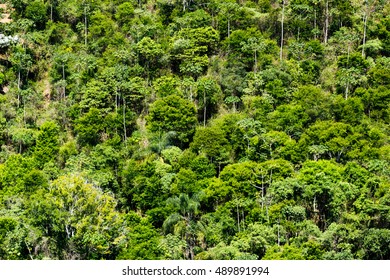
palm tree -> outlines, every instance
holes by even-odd
[[[197,227],[196,218],[198,213],[199,201],[199,195],[193,195],[191,198],[187,194],[183,194],[183,193],[178,196],[170,198],[166,202],[168,206],[172,206],[178,210],[169,216],[165,221],[163,225],[163,228],[166,233],[173,233],[180,236],[186,242],[187,246],[184,253],[186,259],[194,260],[194,248],[196,244],[196,236],[198,225]]]

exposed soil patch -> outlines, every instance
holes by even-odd
[[[8,10],[8,9],[6,4],[0,4],[0,11],[2,11],[2,13],[0,17],[0,23],[10,23],[12,21],[10,17],[10,15],[8,12],[7,14]]]

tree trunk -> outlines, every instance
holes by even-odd
[[[115,113],[117,113],[118,109],[118,91],[116,87],[115,89]]]
[[[349,85],[349,81],[348,78],[350,74],[348,72],[347,79],[345,94],[345,100],[349,99],[348,98]],[[349,70],[349,61],[350,51],[350,47],[348,44],[347,55],[347,67]]]
[[[18,75],[18,109],[20,106],[20,93],[21,77],[21,71],[19,68]]]
[[[124,138],[125,144],[127,139],[126,126],[126,122],[125,111],[126,101],[125,103],[125,99],[123,96],[123,124],[124,134]]]
[[[254,54],[254,59],[255,63],[254,68],[254,73],[258,72],[257,71],[257,52],[255,49]]]
[[[314,9],[314,31],[315,29],[314,34],[314,40],[318,39],[317,38],[316,27],[317,29],[316,16],[316,9]]]
[[[325,23],[324,38],[324,42],[326,45],[328,41],[328,37],[329,21],[329,0],[326,0],[326,6],[325,19]]]
[[[203,100],[204,102],[204,128],[206,125],[206,109],[207,111],[206,102],[206,95],[204,90]]]
[[[230,36],[230,20],[228,17],[228,39]]]
[[[285,4],[285,0],[283,0],[282,7],[282,11],[281,28],[281,34],[280,51],[280,61],[282,61],[283,57],[283,48],[284,32],[284,16]]]
[[[26,114],[25,105],[25,101],[23,97],[23,118],[24,128],[26,125]]]
[[[84,9],[84,19],[85,31],[84,29],[85,35],[85,45],[87,48],[87,42],[88,44],[87,39],[88,30],[87,27],[87,8],[85,4]]]
[[[365,54],[365,50],[366,36],[367,21],[368,17],[368,12],[366,9],[366,13],[364,17],[364,26],[363,37],[362,52],[362,56],[364,59]]]
[[[53,21],[53,5],[51,2],[50,7],[50,20]]]
[[[66,95],[66,84],[65,75],[64,64],[62,64],[63,84],[63,99],[65,99]]]
[[[237,206],[236,204],[237,212],[237,218],[238,228],[238,232],[240,232],[240,222],[239,213],[238,200],[237,202]]]

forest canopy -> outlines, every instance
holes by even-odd
[[[386,0],[228,0],[224,1],[210,0],[100,0],[0,0],[0,259],[194,259],[198,260],[303,259],[307,260],[340,259],[390,259],[390,2]]]

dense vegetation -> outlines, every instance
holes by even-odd
[[[11,15],[12,22],[0,24],[0,259],[390,259],[390,86],[390,2],[386,0],[239,0],[146,0],[49,0],[9,0],[1,13]]]

